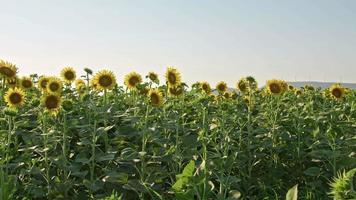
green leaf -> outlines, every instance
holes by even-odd
[[[296,185],[290,189],[289,190],[286,195],[286,200],[297,200],[298,194],[298,184]]]
[[[319,175],[321,170],[319,169],[321,168],[315,167],[311,167],[307,169],[304,171],[304,175],[305,174],[309,176],[317,176]]]

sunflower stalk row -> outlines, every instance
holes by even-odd
[[[106,69],[96,72],[85,67],[81,77],[72,67],[65,67],[58,76],[32,75],[18,78],[18,68],[12,63],[0,60],[1,89],[0,140],[0,199],[109,199],[114,197],[118,199],[211,199],[284,199],[288,190],[298,183],[298,195],[300,199],[352,199],[356,193],[350,183],[354,174],[345,172],[356,167],[356,139],[354,135],[356,128],[356,91],[344,87],[340,84],[335,84],[326,89],[315,88],[307,85],[301,88],[295,88],[284,81],[275,79],[267,81],[265,87],[259,88],[255,79],[251,76],[242,78],[236,84],[236,89],[231,89],[223,80],[213,87],[206,81],[197,82],[190,86],[184,83],[178,68],[168,67],[162,82],[157,74],[151,71],[143,78],[137,71],[127,74],[120,85],[114,73]]]

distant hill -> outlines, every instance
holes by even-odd
[[[316,88],[322,88],[322,89],[330,87],[335,82],[324,82],[309,81],[305,82],[289,82],[287,83],[295,87],[302,87],[306,85],[311,85]],[[342,83],[343,88],[344,87],[356,89],[356,83]]]

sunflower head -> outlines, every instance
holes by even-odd
[[[232,94],[229,92],[224,92],[223,96],[227,99],[231,98]]]
[[[85,81],[81,79],[77,79],[75,82],[75,86],[77,87],[81,87],[79,86],[83,85],[85,86],[86,85]]]
[[[204,82],[200,82],[200,88],[203,89],[201,90],[205,92],[205,94],[210,94],[211,92],[211,87],[209,83],[205,81]]]
[[[21,88],[26,89],[24,90],[31,89],[33,87],[33,83],[31,78],[29,77],[22,77],[20,81],[20,84]]]
[[[42,76],[41,76],[38,81],[38,88],[43,91],[46,91],[47,90],[47,86],[49,79],[48,77]]]
[[[25,93],[22,89],[18,88],[10,88],[6,93],[4,97],[5,99],[5,101],[9,107],[14,108],[18,108],[24,105],[26,99],[25,98]]]
[[[329,91],[330,89],[330,93],[332,96],[333,97],[338,100],[342,99],[345,95],[345,89],[339,84],[334,84],[330,87]]]
[[[268,80],[267,83],[267,89],[270,94],[277,95],[281,95],[284,91],[285,83],[284,85],[283,81],[278,80],[274,79],[272,80]]]
[[[219,82],[216,86],[217,91],[222,94],[227,90],[227,84],[225,82],[221,81],[222,82]]]
[[[17,72],[18,69],[17,69],[16,65],[13,64],[9,62],[2,60],[0,60],[0,76],[4,77],[5,78],[14,78],[16,76]]]
[[[43,106],[50,114],[57,115],[60,110],[61,105],[62,101],[60,96],[57,94],[48,94],[42,97],[42,104]]]
[[[168,90],[170,95],[173,96],[177,97],[183,94],[184,90],[184,87],[183,86],[179,86],[175,87],[172,86],[171,88],[170,86]]]
[[[301,89],[295,89],[294,91],[295,95],[300,96],[304,93],[303,92]]]
[[[61,76],[66,84],[71,84],[74,80],[75,82],[76,76],[76,71],[71,67],[64,67],[66,68],[62,69],[61,74]]]
[[[6,84],[10,87],[15,87],[19,86],[20,82],[20,81],[16,75],[15,77],[11,78],[7,78],[6,80]]]
[[[93,78],[92,81],[92,87],[96,90],[111,90],[116,84],[116,78],[112,71],[106,70],[102,70],[98,72],[97,72]]]
[[[129,89],[136,89],[137,85],[141,83],[142,82],[142,78],[141,75],[136,72],[132,72],[130,73],[125,76],[124,83],[127,87]]]
[[[258,84],[255,78],[251,76],[248,76],[244,79],[246,79],[249,85],[249,88],[252,90],[256,90],[258,88]]]
[[[179,72],[176,68],[172,67],[168,67],[168,68],[165,75],[166,79],[167,82],[169,86],[179,86],[181,83],[181,76]]]
[[[149,72],[147,76],[146,77],[148,78],[153,82],[157,83],[159,81],[158,76],[155,72]]]
[[[147,96],[150,90],[150,88],[148,87],[142,87],[139,89],[139,93],[142,95]]]
[[[248,91],[248,87],[249,83],[246,78],[243,78],[239,80],[237,84],[237,88],[240,92],[244,93]]]
[[[47,86],[47,92],[51,93],[55,93],[60,94],[62,91],[62,81],[58,78],[54,77],[50,77],[49,79],[46,88]]]
[[[150,89],[150,91],[148,93],[149,100],[151,104],[152,105],[157,107],[162,105],[163,103],[163,96],[160,90],[159,92],[159,89]]]

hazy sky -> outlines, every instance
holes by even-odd
[[[169,65],[177,66],[182,73],[184,81],[191,83],[198,80],[207,80],[213,84],[220,80],[225,80],[232,88],[241,76],[254,75],[262,86],[267,79],[278,78],[292,81],[301,80],[356,82],[356,0],[211,0],[129,0],[125,1],[113,0],[63,0],[59,1],[49,0],[13,0],[6,1],[0,0],[0,58],[16,63],[20,69],[21,74],[35,73],[52,75],[59,73],[61,68],[68,65],[75,67],[81,73],[84,66],[96,70],[106,68],[113,70],[118,77],[118,81],[122,84],[124,75],[134,70],[144,74],[152,70],[162,74]]]

